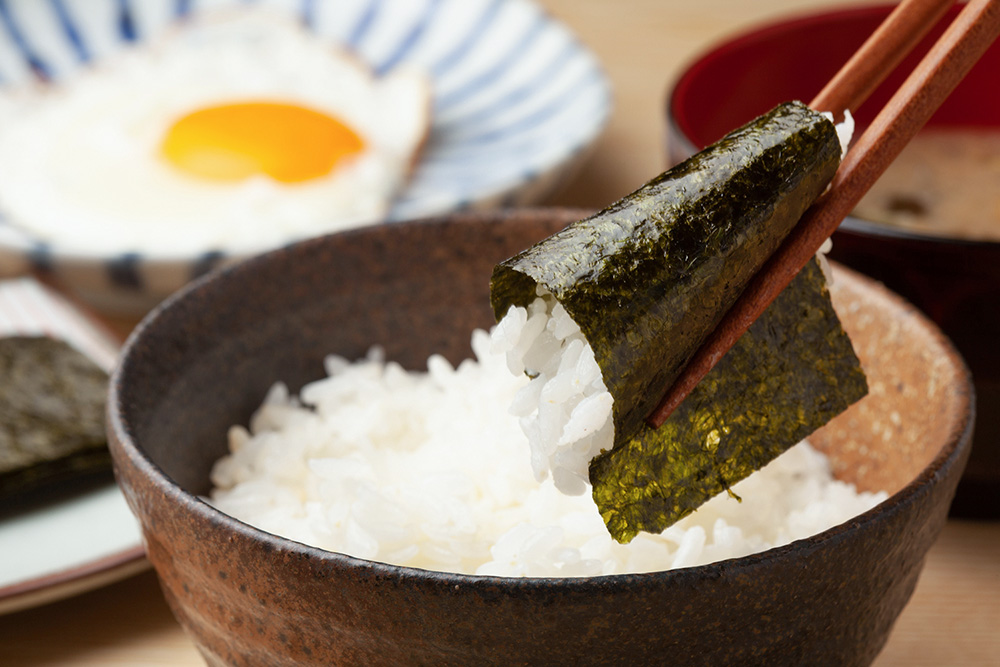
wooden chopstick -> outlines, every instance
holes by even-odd
[[[646,421],[657,429],[690,392],[763,312],[832,234],[869,188],[932,115],[1000,33],[1000,0],[970,0],[846,155],[830,187],[803,216],[784,243],[754,278],[720,324],[707,338]]]
[[[809,106],[814,110],[832,112],[839,121],[844,110],[855,111],[896,67],[948,10],[955,0],[902,0],[844,65],[812,100]]]

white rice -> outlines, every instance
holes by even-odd
[[[492,352],[505,354],[510,372],[517,376],[527,375],[532,379],[517,393],[509,411],[517,417],[529,444],[531,466],[537,481],[541,482],[551,475],[557,489],[569,495],[579,495],[588,491],[588,468],[590,460],[603,450],[612,449],[614,434],[612,414],[613,398],[607,389],[593,351],[577,324],[548,291],[540,286],[536,289],[537,297],[527,308],[512,306],[492,332]]]
[[[836,123],[834,116],[831,112],[823,112],[820,114],[834,123],[841,149],[841,160],[845,156],[849,148],[853,135],[855,127],[855,122],[849,109],[844,109],[843,114],[844,118],[840,123]]]
[[[550,478],[539,483],[528,464],[529,446],[516,418],[506,411],[529,380],[509,373],[504,356],[491,352],[490,335],[477,330],[471,339],[476,358],[455,368],[438,355],[429,359],[427,373],[409,373],[393,362],[385,363],[377,351],[354,363],[332,356],[325,363],[329,377],[307,386],[294,398],[278,383],[248,426],[230,429],[230,452],[213,469],[211,502],[219,509],[266,531],[315,546],[378,561],[441,571],[512,576],[579,576],[663,570],[706,563],[753,553],[822,531],[874,506],[887,494],[857,493],[853,487],[832,479],[826,458],[803,442],[733,488],[743,499],[742,504],[724,493],[659,535],[641,534],[628,545],[617,544],[608,534],[588,492],[572,497],[559,492]]]

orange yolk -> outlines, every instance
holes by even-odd
[[[169,130],[161,146],[162,153],[170,163],[187,173],[204,180],[219,181],[239,181],[255,175],[266,175],[283,183],[297,183],[320,177],[329,173],[341,159],[360,152],[364,147],[364,142],[355,132],[338,120],[323,113],[291,104],[264,102],[246,102],[203,108],[180,118]]]

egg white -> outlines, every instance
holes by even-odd
[[[12,97],[0,106],[0,212],[15,225],[70,252],[85,254],[136,252],[160,255],[189,255],[213,250],[242,255],[321,233],[383,220],[394,196],[407,179],[429,126],[430,88],[422,73],[398,70],[378,79],[352,56],[316,38],[295,24],[278,22],[270,13],[248,11],[209,17],[180,28],[151,45],[128,52],[40,95]],[[280,183],[262,175],[235,184],[200,180],[176,168],[160,155],[160,142],[175,120],[201,108],[247,101],[272,101],[312,108],[341,120],[366,142],[363,152],[346,160],[326,176],[295,184]]]

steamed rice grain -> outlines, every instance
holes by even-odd
[[[505,355],[509,371],[516,376],[527,376],[531,380],[514,397],[509,411],[516,416],[529,445],[531,467],[537,481],[543,481],[550,476],[557,489],[568,495],[580,495],[588,491],[589,463],[597,454],[613,446],[614,430],[612,415],[613,398],[605,384],[593,350],[576,323],[561,304],[544,287],[538,286],[536,299],[527,307],[512,306],[492,331],[491,352]]]
[[[510,373],[504,353],[493,352],[489,333],[477,330],[471,338],[475,357],[454,367],[440,355],[429,358],[427,373],[408,372],[376,350],[354,363],[335,356],[326,361],[328,377],[304,387],[297,397],[276,384],[247,427],[235,426],[229,431],[229,454],[217,462],[212,473],[211,502],[220,510],[271,533],[320,548],[387,563],[448,572],[510,576],[579,576],[667,570],[747,555],[822,531],[874,506],[887,495],[856,492],[853,487],[832,479],[826,458],[803,442],[733,488],[743,502],[722,494],[659,535],[641,534],[626,546],[612,540],[588,492],[569,497],[557,489],[551,476],[539,482],[528,464],[530,446],[509,406],[531,381]]]

